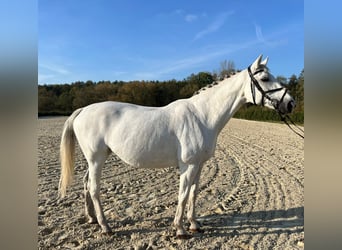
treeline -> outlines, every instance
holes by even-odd
[[[197,74],[193,74],[187,78],[181,81],[174,80],[164,81],[132,81],[128,82],[120,81],[113,81],[115,82],[106,81],[92,82],[94,81],[81,82],[81,81],[70,84],[42,85],[38,85],[38,115],[70,115],[76,109],[93,103],[105,101],[114,101],[127,102],[141,105],[158,107],[166,105],[178,99],[191,97],[197,90],[213,82],[213,76],[209,73],[201,72]]]
[[[89,81],[84,82],[80,81],[69,84],[38,85],[38,116],[55,115],[69,115],[76,109],[93,103],[105,101],[114,101],[127,102],[141,105],[158,107],[166,105],[176,100],[191,97],[196,91],[205,86],[212,83],[217,75],[206,72],[199,72],[201,73],[191,75],[185,79],[179,81],[175,80],[163,81],[132,81],[128,82],[120,81],[101,81],[97,82]],[[298,78],[294,75],[287,82],[285,77],[280,77],[290,90],[290,93],[297,99],[297,106],[293,115],[296,122],[304,123],[304,70],[301,74]],[[249,105],[247,105],[238,111],[235,117],[258,120],[279,120],[276,112]]]

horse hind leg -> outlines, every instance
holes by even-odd
[[[94,207],[89,191],[89,171],[88,169],[83,179],[84,188],[85,204],[85,213],[88,219],[88,223],[92,224],[97,223],[97,220],[95,212]]]
[[[88,181],[87,186],[87,190],[89,193],[91,199],[88,198],[88,202],[86,197],[86,206],[88,210],[90,216],[94,217],[91,211],[93,206],[98,224],[100,225],[103,233],[110,233],[111,231],[106,220],[100,200],[100,180],[101,176],[102,168],[106,159],[108,155],[108,150],[104,150],[92,155],[92,157],[86,157],[89,165]]]

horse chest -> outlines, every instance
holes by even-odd
[[[216,136],[206,131],[205,132],[201,131],[201,133],[193,134],[191,133],[186,136],[182,137],[180,141],[180,146],[179,150],[180,152],[179,156],[181,161],[185,163],[203,162],[207,160],[213,156],[215,148],[216,142]]]

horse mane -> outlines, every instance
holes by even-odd
[[[223,77],[218,77],[215,81],[210,84],[207,85],[196,91],[193,95],[194,96],[200,94],[202,92],[203,92],[209,88],[213,88],[212,87],[221,83],[226,79],[231,77],[232,75],[236,75],[235,74],[240,72],[240,70],[236,71],[229,72],[231,73],[227,75],[226,75]]]
[[[207,85],[196,91],[193,95],[194,96],[200,94],[202,92],[203,92],[209,88],[211,88],[216,85],[220,84],[222,82],[226,79],[229,78],[234,75],[241,72],[241,70],[236,70],[238,71],[233,71],[229,73],[231,74],[227,74],[223,77],[219,77],[212,83]],[[265,65],[259,65],[259,67],[254,71],[264,71],[266,73],[270,73],[269,68]]]

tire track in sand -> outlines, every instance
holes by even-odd
[[[269,148],[274,146],[271,141],[264,138],[259,138],[258,144],[249,143],[252,140],[243,138],[244,133],[239,133],[239,137],[227,133],[228,140],[223,140],[226,145],[224,146],[230,154],[237,162],[242,172],[247,171],[247,177],[252,177],[256,183],[257,190],[254,203],[250,197],[241,211],[245,216],[245,224],[252,226],[257,225],[255,233],[241,239],[245,245],[247,241],[249,247],[267,249],[276,247],[283,248],[286,246],[292,249],[300,248],[303,244],[303,206],[304,202],[303,189],[303,183],[291,173],[284,171],[286,163],[279,160],[279,156],[269,153]],[[250,134],[246,133],[246,138],[250,137]],[[254,127],[255,131],[259,129]],[[265,146],[261,147],[260,144]],[[259,124],[253,124],[254,126]]]

